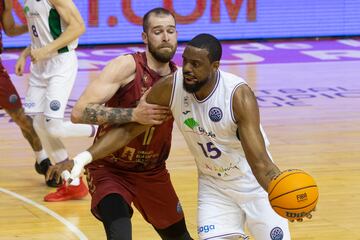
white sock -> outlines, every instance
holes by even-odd
[[[48,157],[44,149],[43,149],[39,151],[35,151],[34,153],[35,153],[36,160],[38,164],[39,164]]]
[[[80,178],[77,178],[73,179],[71,183],[68,185],[75,186],[79,186],[80,184]]]

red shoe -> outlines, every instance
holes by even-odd
[[[44,201],[49,202],[55,202],[71,200],[81,199],[85,197],[88,193],[88,190],[85,184],[82,180],[82,178],[80,178],[80,183],[78,186],[66,185],[65,183],[56,190],[58,191],[51,193],[47,194],[44,198]]]

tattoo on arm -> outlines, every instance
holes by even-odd
[[[94,124],[100,125],[105,123],[110,124],[123,124],[131,122],[133,109],[131,108],[113,108],[105,107],[104,105],[96,104],[88,104],[84,110],[82,119],[83,123]]]
[[[266,177],[270,179],[271,180],[272,179],[279,174],[279,171],[276,169],[272,169],[266,173]]]

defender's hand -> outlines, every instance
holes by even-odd
[[[144,125],[157,125],[161,124],[167,119],[169,115],[171,115],[170,109],[167,107],[162,106],[153,104],[150,104],[146,102],[146,98],[149,92],[149,88],[141,98],[137,107],[133,110],[132,117],[132,121],[137,122]]]

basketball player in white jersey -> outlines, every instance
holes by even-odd
[[[34,116],[34,126],[50,158],[57,163],[68,160],[68,155],[64,145],[60,139],[64,137],[93,136],[96,130],[94,126],[82,124],[74,124],[68,121],[63,121],[65,109],[77,74],[78,63],[75,51],[78,41],[78,37],[84,33],[85,27],[83,20],[78,10],[72,0],[24,0],[24,11],[27,19],[28,27],[31,37],[31,45],[24,50],[17,62],[15,69],[17,75],[22,75],[23,73],[27,55],[31,57],[31,62],[29,84],[24,106],[26,114]],[[51,193],[44,197],[44,201],[62,201],[81,198],[87,195],[87,189],[81,178],[76,178],[74,182],[69,186],[62,185],[55,193]],[[45,175],[50,163],[37,162],[35,168]]]
[[[199,186],[198,193],[198,230],[199,238],[205,240],[223,240],[248,239],[245,230],[245,225],[255,240],[287,240],[291,239],[287,220],[276,214],[271,207],[267,198],[266,190],[270,181],[281,172],[273,162],[267,149],[268,142],[260,124],[259,109],[253,92],[242,78],[220,70],[219,67],[222,50],[220,42],[210,34],[199,34],[187,44],[183,54],[183,68],[160,81],[152,87],[147,98],[147,102],[170,107],[178,126],[195,158],[198,169]],[[83,166],[102,157],[127,144],[129,140],[146,130],[149,127],[132,123],[120,127],[109,132],[86,151],[78,155],[72,160],[52,169],[47,173],[60,175],[63,170],[69,170],[74,178],[79,175]]]

